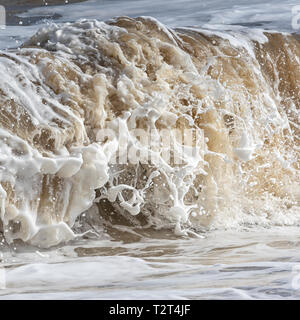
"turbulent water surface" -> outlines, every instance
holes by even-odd
[[[300,286],[299,278],[300,167],[300,43],[295,24],[296,2],[271,0],[267,3],[239,1],[191,1],[167,1],[156,7],[148,1],[91,1],[58,5],[58,0],[42,6],[36,2],[24,1],[21,7],[10,1],[6,29],[0,31],[1,48],[0,59],[0,228],[1,245],[0,294],[1,299],[24,298],[176,299],[247,298],[299,298]]]

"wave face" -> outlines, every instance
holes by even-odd
[[[10,243],[17,239],[35,245],[47,247],[72,239],[75,235],[73,227],[80,213],[94,211],[103,220],[111,220],[112,216],[125,220],[135,227],[174,228],[176,234],[190,234],[206,228],[224,228],[257,224],[264,225],[274,224],[289,225],[298,224],[300,220],[299,164],[300,130],[300,44],[295,36],[275,33],[246,34],[242,32],[211,32],[185,28],[171,30],[150,17],[131,18],[121,17],[105,23],[85,20],[42,28],[18,50],[3,51],[0,55],[0,67],[2,78],[0,84],[0,206],[1,228],[6,241]]]

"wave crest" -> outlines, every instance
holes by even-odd
[[[172,30],[150,17],[131,18],[121,17],[105,23],[85,20],[42,28],[18,50],[0,53],[0,69],[3,77],[0,83],[0,203],[3,234],[8,242],[18,239],[40,246],[51,246],[74,237],[73,226],[78,216],[97,202],[100,216],[104,219],[112,213],[121,216],[134,225],[175,228],[176,234],[186,234],[203,227],[230,227],[242,224],[295,224],[299,222],[299,133],[300,43],[294,35],[262,33],[252,39],[243,32],[230,32],[224,33],[186,28]]]

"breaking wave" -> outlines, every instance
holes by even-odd
[[[294,225],[300,222],[299,159],[300,139],[300,43],[295,35],[246,30],[226,32],[199,30],[191,28],[169,29],[151,17],[130,18],[121,17],[105,22],[81,20],[75,23],[55,24],[42,28],[20,48],[0,52],[0,185],[0,228],[8,244],[17,239],[35,245],[47,247],[72,239],[76,234],[76,219],[82,214],[93,216],[94,223],[121,221],[138,228],[174,229],[177,235],[195,234],[205,228],[223,228],[253,225]]]

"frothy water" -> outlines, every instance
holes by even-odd
[[[7,260],[6,279],[7,289],[0,291],[0,299],[151,299],[299,299],[299,241],[298,228],[277,228],[272,230],[262,229],[240,232],[218,231],[207,234],[205,239],[156,239],[144,237],[143,241],[128,243],[103,240],[90,242],[82,241],[53,250],[41,251],[28,248],[19,248],[15,254]]]
[[[209,21],[199,18],[171,27],[149,16],[135,18],[119,17],[105,22],[93,19],[45,25],[17,49],[3,50],[0,55],[1,80],[0,85],[0,205],[3,257],[6,289],[0,292],[2,298],[35,298],[119,298],[298,298],[298,280],[297,235],[300,215],[299,168],[299,130],[300,46],[298,36],[281,32],[290,30],[271,23],[273,31],[258,29],[258,22],[238,10],[234,10],[229,24],[225,11],[223,27],[215,24],[219,5],[210,16],[211,8],[207,3],[203,9]],[[62,13],[57,20],[76,20],[75,8],[95,9],[96,1],[71,5],[72,19]],[[21,16],[42,15],[42,10],[59,12],[63,7],[34,8]],[[253,4],[249,12],[267,13],[259,4]],[[251,22],[255,28],[247,28],[237,16]],[[128,1],[128,8],[137,3]],[[144,12],[148,13],[149,8],[145,3]]]

